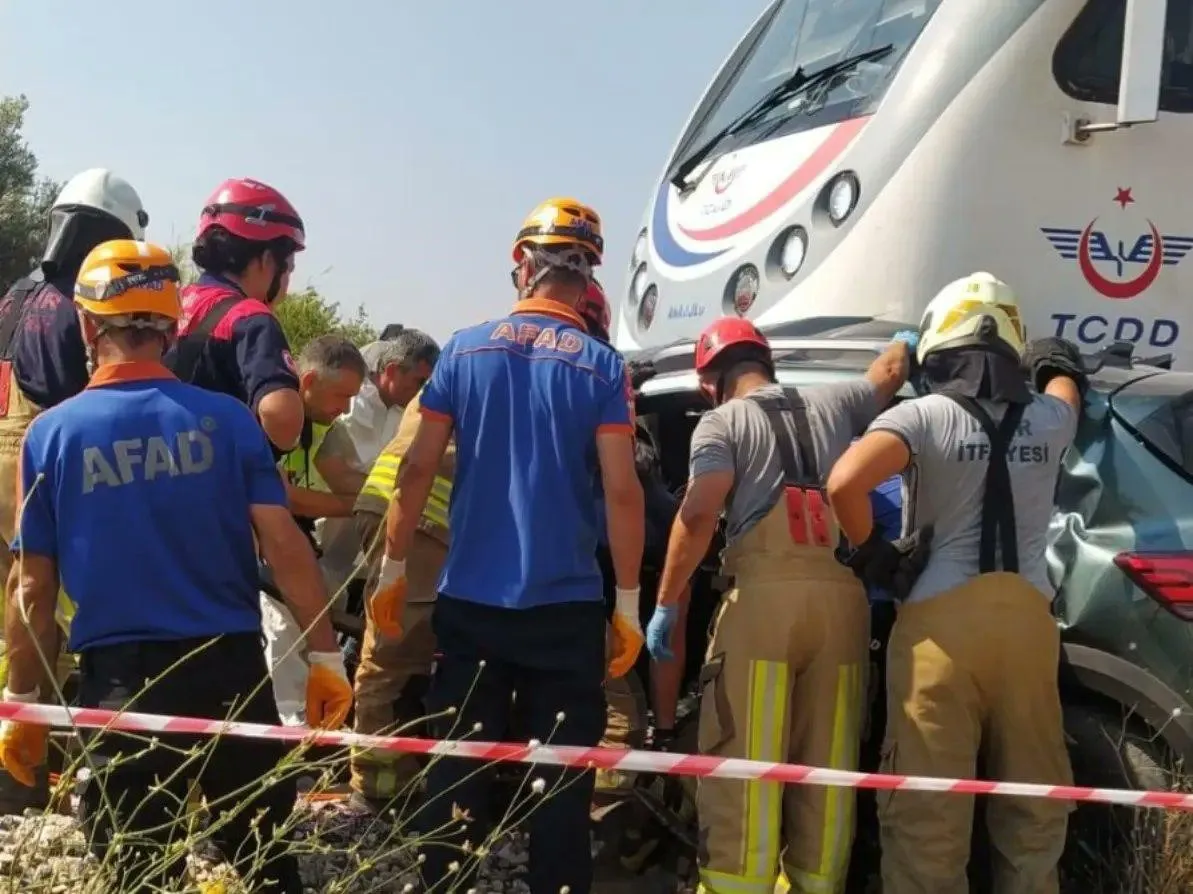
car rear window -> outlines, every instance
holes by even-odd
[[[1165,373],[1137,380],[1126,385],[1113,395],[1112,404],[1116,415],[1133,429],[1151,448],[1188,473],[1193,474],[1193,374]]]

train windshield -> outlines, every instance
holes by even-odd
[[[703,113],[690,130],[674,160],[672,176],[696,157],[712,159],[726,151],[803,130],[824,126],[874,111],[899,64],[939,5],[941,0],[778,0],[735,57]]]

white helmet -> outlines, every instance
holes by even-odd
[[[104,168],[93,168],[77,174],[67,182],[56,199],[52,211],[70,208],[88,208],[103,212],[115,218],[129,229],[134,240],[143,240],[149,219],[138,194],[127,181]]]
[[[972,346],[996,347],[1000,341],[1017,357],[1021,357],[1026,347],[1026,333],[1021,318],[1015,293],[1008,285],[987,272],[976,272],[968,276],[949,283],[928,304],[921,319],[917,358],[921,363],[928,354],[945,349]]]

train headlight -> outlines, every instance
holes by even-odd
[[[728,282],[725,295],[725,309],[727,313],[735,313],[740,316],[744,316],[753,305],[758,295],[760,284],[760,276],[756,267],[751,264],[746,264],[736,270]]]
[[[829,189],[827,201],[827,209],[830,220],[835,226],[841,225],[848,217],[856,207],[860,191],[859,183],[856,176],[850,171],[837,176]]]
[[[779,266],[784,275],[789,278],[794,277],[801,268],[805,258],[807,249],[807,232],[801,227],[797,226],[790,229],[782,239],[778,260]]]
[[[658,297],[658,291],[657,286],[652,285],[647,288],[642,296],[638,314],[638,321],[641,331],[645,331],[649,329],[654,320]]]
[[[634,274],[631,280],[628,297],[631,305],[635,306],[639,305],[643,298],[647,287],[647,268],[645,264],[640,264]]]
[[[631,258],[630,267],[635,268],[646,262],[647,254],[647,230],[643,229],[638,236],[634,246]]]

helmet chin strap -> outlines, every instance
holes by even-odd
[[[282,280],[285,275],[286,269],[286,263],[278,254],[271,249],[268,254],[274,259],[275,271],[266,294],[266,305],[272,305],[278,297],[281,290]]]

